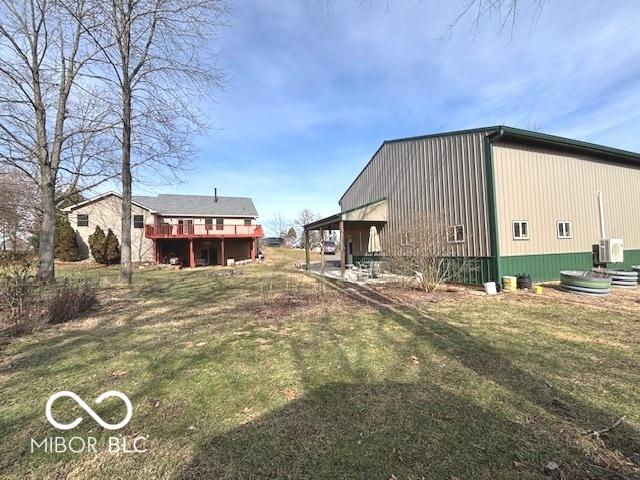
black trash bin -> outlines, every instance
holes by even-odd
[[[531,289],[532,287],[532,279],[530,274],[528,273],[517,274],[517,288],[520,289]]]

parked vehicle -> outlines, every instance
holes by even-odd
[[[335,242],[331,241],[323,241],[324,249],[325,254],[335,254],[337,250],[337,247]]]
[[[283,246],[285,242],[283,237],[268,237],[266,238],[265,239],[265,243],[267,246],[274,247],[279,247]]]

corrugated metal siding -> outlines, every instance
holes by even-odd
[[[417,213],[430,213],[442,215],[449,224],[465,224],[466,240],[463,244],[453,244],[451,254],[455,256],[484,257],[490,256],[490,246],[484,141],[487,131],[425,138],[411,139],[387,143],[381,148],[342,198],[343,211],[386,197],[389,203],[389,222],[381,231],[382,246],[388,236],[401,233],[401,226]]]
[[[607,233],[608,237],[624,239],[625,249],[634,250],[640,249],[640,168],[602,161],[596,157],[513,143],[499,142],[494,146],[494,155],[500,247],[501,256],[565,253],[590,252],[592,245],[600,239],[597,192],[603,190]],[[512,220],[529,220],[530,240],[512,240]],[[557,221],[570,221],[573,230],[571,239],[557,239]]]
[[[551,254],[533,255],[509,256],[502,258],[502,267],[504,275],[516,275],[522,273],[527,273],[531,274],[534,281],[544,281],[559,280],[561,270],[588,270],[592,268],[592,255],[588,252],[574,253]],[[629,268],[630,266],[640,264],[640,250],[627,250],[625,253],[625,262],[621,265],[616,265],[616,268]]]

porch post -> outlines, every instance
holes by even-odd
[[[310,263],[309,242],[309,233],[307,229],[304,229],[304,236],[305,250],[306,270],[310,272]]]
[[[256,260],[256,238],[252,239],[250,247],[251,251],[251,260],[254,261]]]
[[[194,245],[194,241],[191,237],[191,239],[189,239],[189,265],[192,269],[196,266],[195,255]]]
[[[221,264],[222,266],[226,266],[225,250],[225,246],[224,237],[222,237],[221,242]]]
[[[320,237],[321,243],[320,241],[321,254],[321,258],[320,273],[323,274],[325,273],[325,262],[324,241],[324,229],[320,228]]]
[[[341,276],[344,277],[345,275],[345,263],[346,263],[345,259],[346,255],[345,240],[345,236],[344,221],[340,220],[339,224],[340,234],[340,262]]]

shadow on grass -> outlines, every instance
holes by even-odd
[[[372,307],[411,335],[416,343],[433,348],[487,380],[505,388],[518,399],[516,408],[521,411],[529,404],[544,411],[559,424],[553,430],[548,423],[519,423],[498,404],[491,411],[475,402],[477,391],[463,396],[429,379],[429,372],[424,370],[415,383],[367,381],[367,371],[354,370],[347,354],[340,350],[340,337],[329,337],[340,368],[348,373],[348,380],[319,386],[309,377],[316,355],[305,357],[305,349],[294,337],[289,341],[306,394],[283,407],[227,432],[213,436],[197,445],[193,460],[179,473],[181,478],[387,478],[459,478],[543,478],[541,467],[549,459],[560,462],[566,478],[627,478],[609,463],[616,448],[626,454],[640,450],[639,433],[628,424],[615,430],[604,445],[587,449],[572,440],[576,431],[605,426],[625,412],[607,412],[578,400],[515,364],[513,359],[493,347],[486,338],[472,335],[448,322],[446,317],[433,315],[372,289],[320,279],[341,295]],[[224,355],[229,343],[223,341],[205,351],[163,352],[164,343],[179,342],[224,320],[195,313],[201,307],[232,300],[233,308],[224,315],[237,321],[247,317],[245,300],[256,296],[263,280],[248,276],[221,279],[213,275],[208,283],[190,271],[155,284],[153,275],[142,288],[156,288],[145,296],[168,306],[159,318],[143,317],[145,306],[119,304],[120,310],[100,322],[93,333],[85,331],[62,332],[19,355],[12,369],[34,369],[34,377],[43,378],[75,369],[76,362],[99,361],[104,352],[119,354],[133,349],[148,375],[135,390],[132,399],[137,404],[162,396],[165,384],[188,376],[188,370],[197,369]],[[179,330],[168,330],[168,335],[132,335],[131,327],[160,325],[175,314],[181,323]],[[402,351],[406,344],[385,331],[385,340]],[[109,319],[123,314],[123,325],[109,326]],[[86,349],[96,358],[75,357]],[[566,426],[572,433],[562,433]]]
[[[457,397],[426,381],[417,384],[395,383],[331,383],[311,391],[306,395],[291,402],[281,409],[203,443],[190,464],[184,468],[179,477],[184,480],[206,478],[224,479],[257,478],[331,479],[336,478],[389,479],[393,473],[397,478],[453,478],[493,478],[506,472],[515,473],[506,452],[517,452],[521,442],[533,440],[520,426],[473,404],[469,399]],[[464,428],[460,428],[460,418],[464,418]],[[552,441],[548,448],[555,448]]]
[[[371,306],[428,345],[494,384],[500,385],[515,396],[515,407],[522,412],[544,410],[544,417],[517,423],[501,405],[489,411],[474,401],[479,391],[462,396],[430,381],[428,370],[414,383],[369,383],[356,374],[352,383],[333,383],[315,389],[308,381],[307,394],[278,410],[202,443],[191,462],[178,478],[383,478],[489,478],[546,478],[542,469],[547,461],[559,462],[562,472],[555,478],[574,479],[634,479],[639,470],[623,458],[640,450],[640,436],[631,425],[625,424],[607,437],[606,443],[591,442],[583,434],[589,429],[609,424],[625,412],[608,412],[579,400],[519,366],[480,337],[473,336],[449,323],[446,318],[436,317],[369,288],[323,279],[331,287],[353,299]],[[306,363],[300,352],[293,352],[299,356],[298,369],[304,383]],[[349,363],[347,357],[338,355],[338,363]]]
[[[408,478],[449,479],[545,478],[542,467],[548,461],[569,453],[576,463],[564,464],[560,461],[565,479],[605,479],[624,478],[604,467],[599,467],[591,456],[575,447],[569,452],[562,439],[550,432],[543,434],[534,426],[516,423],[502,416],[499,410],[488,410],[473,403],[473,395],[462,397],[425,380],[415,383],[331,383],[311,391],[306,395],[289,403],[283,408],[202,443],[191,462],[176,476],[181,480],[208,478],[223,479],[254,479],[277,478],[304,479],[404,479]]]
[[[543,409],[548,413],[571,426],[584,431],[610,424],[626,412],[608,412],[589,404],[580,401],[570,394],[557,388],[537,375],[521,368],[509,358],[502,354],[480,337],[473,336],[443,319],[435,317],[414,307],[368,287],[331,280],[323,280],[330,285],[353,299],[372,305],[393,320],[446,355],[455,359],[467,368],[514,393],[519,397]],[[614,456],[617,451],[630,455],[640,453],[640,433],[628,424],[607,438],[607,450]],[[620,478],[618,474],[612,473],[612,478]]]

